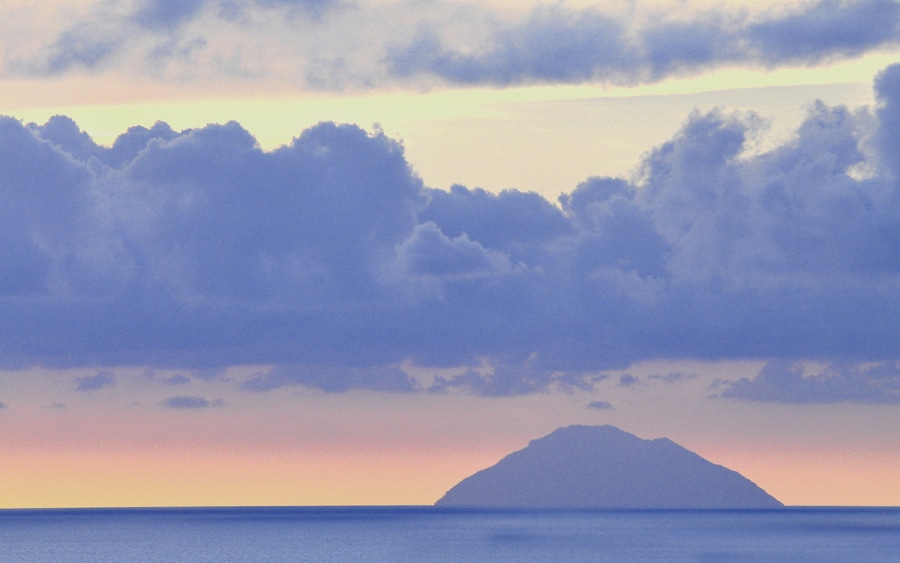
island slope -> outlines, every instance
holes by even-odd
[[[495,465],[474,474],[457,484],[434,504],[438,506],[559,508],[777,508],[783,504],[737,472],[712,463],[666,438],[644,440],[610,425],[600,426],[572,426],[561,428],[542,438],[531,441],[526,448],[508,455]]]

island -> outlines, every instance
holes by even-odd
[[[444,507],[647,509],[767,509],[784,507],[782,503],[739,473],[709,461],[666,438],[645,440],[610,425],[596,426],[575,425],[559,429],[542,438],[531,441],[528,446],[505,457],[493,466],[469,476],[450,489],[435,505]]]

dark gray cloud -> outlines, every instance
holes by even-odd
[[[803,364],[782,360],[768,362],[753,379],[743,378],[733,382],[719,382],[720,397],[765,402],[788,403],[835,403],[900,404],[900,368],[896,362],[883,362],[872,364],[842,363],[831,364],[818,374],[807,374]]]
[[[575,10],[560,5],[536,7],[524,21],[498,26],[482,44],[468,44],[463,47],[451,46],[443,40],[439,26],[424,29],[411,43],[392,47],[388,57],[389,71],[396,76],[435,75],[451,83],[506,85],[534,83],[562,83],[598,81],[628,84],[657,81],[667,77],[695,74],[717,67],[737,64],[770,67],[792,64],[810,65],[837,58],[857,56],[873,49],[895,44],[900,36],[900,5],[891,0],[823,0],[802,5],[791,12],[770,12],[752,18],[741,12],[719,10],[700,13],[688,19],[653,18],[635,30],[630,22],[611,17],[594,8]]]
[[[539,392],[553,388],[592,389],[602,371],[624,371],[632,361],[657,358],[775,358],[854,362],[896,362],[900,303],[900,193],[896,155],[900,149],[900,67],[889,67],[875,81],[878,105],[873,112],[815,104],[791,141],[760,155],[744,153],[759,119],[716,111],[691,115],[674,137],[644,155],[639,182],[599,177],[587,179],[553,205],[537,194],[508,190],[497,195],[459,185],[446,192],[427,188],[411,170],[399,142],[354,126],[323,123],[305,131],[286,146],[267,152],[236,122],[177,132],[162,123],[129,129],[110,147],[99,147],[69,119],[60,115],[41,125],[0,118],[0,329],[0,362],[4,367],[137,365],[190,371],[192,377],[219,378],[229,365],[278,365],[240,384],[251,391],[297,384],[336,393],[358,388],[395,392],[468,390],[494,396]],[[460,375],[422,384],[398,367],[408,363],[425,368],[457,367]],[[679,381],[676,373],[659,381]]]
[[[102,388],[115,385],[116,379],[113,372],[106,370],[102,370],[91,376],[85,376],[77,379],[77,385],[76,389],[81,392],[88,392],[98,390]]]
[[[203,409],[213,407],[219,407],[224,406],[224,402],[220,399],[211,401],[201,396],[173,396],[162,401],[161,406],[173,409]]]

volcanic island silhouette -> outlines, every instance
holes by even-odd
[[[639,509],[762,509],[781,508],[783,504],[747,478],[732,470],[709,461],[666,438],[645,440],[610,425],[596,426],[575,425],[561,428],[542,438],[532,440],[526,448],[510,454],[497,463],[466,478],[449,490],[435,505],[445,507],[554,508]]]

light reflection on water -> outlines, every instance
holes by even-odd
[[[422,507],[307,507],[301,508],[234,508],[26,510],[0,510],[0,555],[4,561],[28,562],[249,561],[372,561],[376,562],[451,561],[816,561],[900,561],[900,508],[793,508],[773,510],[663,510],[617,511],[475,510]]]

